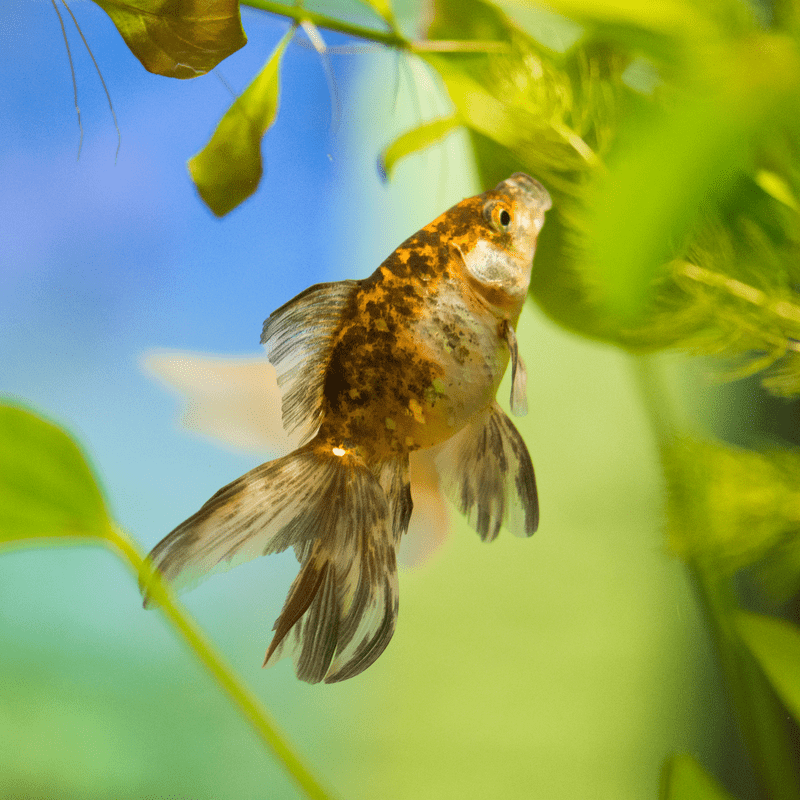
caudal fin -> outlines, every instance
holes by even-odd
[[[343,456],[337,497],[326,532],[297,552],[304,564],[291,589],[281,614],[274,626],[275,634],[263,664],[268,667],[284,656],[291,655],[294,659],[298,677],[310,683],[339,681],[353,677],[371,665],[385,649],[393,634],[398,611],[398,585],[396,563],[396,545],[407,527],[411,509],[407,459],[381,463],[374,473],[353,457]]]
[[[177,590],[192,587],[207,576],[256,557],[294,547],[303,565],[275,627],[275,635],[265,658],[265,666],[290,653],[294,657],[298,677],[309,682],[344,680],[364,670],[383,652],[393,634],[398,606],[395,546],[410,515],[410,495],[407,490],[407,466],[397,465],[395,472],[383,465],[374,473],[357,456],[314,440],[288,456],[263,464],[220,490],[195,514],[180,525],[155,547],[149,558]],[[382,483],[393,496],[404,485],[406,490],[388,501]]]

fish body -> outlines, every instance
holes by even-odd
[[[292,454],[260,466],[225,487],[155,547],[150,557],[158,569],[179,588],[253,557],[293,546],[302,565],[277,624],[264,664],[291,653],[301,680],[333,682],[354,676],[374,662],[392,637],[398,609],[396,551],[412,512],[408,457],[413,450],[444,445],[438,461],[444,487],[484,540],[494,539],[503,524],[519,535],[531,535],[538,525],[538,505],[532,463],[521,438],[494,398],[510,359],[513,365],[512,412],[525,413],[525,368],[517,349],[515,330],[529,283],[536,240],[551,202],[547,190],[529,176],[518,172],[491,191],[462,201],[405,241],[366,279],[314,285],[274,312],[265,322],[261,339],[278,374],[285,428],[301,430],[303,444]]]

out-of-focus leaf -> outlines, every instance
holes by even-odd
[[[188,162],[189,171],[202,199],[217,216],[222,217],[255,192],[263,172],[261,149],[261,138],[273,123],[277,115],[279,98],[279,68],[282,55],[295,30],[293,26],[282,38],[262,70],[231,106],[220,121],[211,139],[205,147]]]
[[[691,755],[682,754],[671,757],[665,764],[662,775],[661,800],[733,800],[732,796],[725,791],[702,767]]]
[[[799,723],[800,721],[800,629],[783,620],[747,613],[740,613],[737,617],[737,628],[742,638],[756,659],[778,695]]]
[[[656,276],[685,248],[691,235],[697,230],[704,216],[726,202],[752,164],[753,151],[761,131],[786,122],[786,106],[794,107],[800,83],[800,58],[794,45],[779,35],[761,34],[724,52],[715,52],[715,91],[688,92],[671,113],[637,122],[622,134],[609,161],[609,172],[600,179],[598,191],[589,200],[595,212],[590,222],[587,262],[596,271],[596,281],[606,312],[624,325],[634,323],[645,312]]]
[[[557,0],[548,0],[547,6],[566,17],[578,21],[604,22],[638,27],[645,30],[654,30],[671,34],[693,29],[702,30],[705,26],[706,19],[700,14],[696,4],[682,0],[668,0],[654,4],[644,4],[637,0]]]
[[[208,72],[224,59],[245,45],[247,40],[241,23],[238,0],[123,0],[94,0],[111,18],[129,48],[148,71],[165,76],[184,79],[196,77]]]
[[[384,180],[391,178],[395,166],[398,161],[408,155],[425,149],[439,141],[461,124],[457,113],[451,115],[426,122],[400,136],[390,145],[383,152],[379,157],[378,170]]]
[[[790,187],[782,177],[771,171],[765,170],[759,170],[755,177],[757,184],[772,197],[778,200],[788,207],[795,211],[800,211],[800,206]]]
[[[391,0],[360,0],[371,8],[383,19],[391,26],[394,26],[394,15]]]
[[[765,559],[780,560],[786,570],[792,565],[781,556],[793,553],[786,543],[800,537],[800,454],[794,451],[777,450],[757,452],[714,443],[686,439],[675,443],[665,454],[665,466],[671,476],[670,511],[670,542],[674,551],[682,558],[711,564],[718,575],[732,576],[738,570],[758,564]],[[787,586],[792,583],[787,575]]]
[[[100,490],[85,457],[75,443],[63,430],[20,407],[0,403],[0,545],[50,537],[105,537],[111,525]]]

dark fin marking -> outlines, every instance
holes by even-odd
[[[80,159],[84,133],[82,125],[81,116],[78,100],[77,84],[73,60],[69,43],[63,19],[58,8],[55,0],[50,1],[57,15],[60,25],[69,61],[74,98],[74,102],[80,134],[78,152],[76,161]]]
[[[511,411],[516,416],[525,416],[528,411],[526,392],[527,392],[527,373],[525,364],[519,351],[518,344],[514,329],[506,319],[503,326],[503,335],[511,353],[512,369],[512,384],[510,400]]]
[[[340,480],[335,497],[328,498],[328,507],[335,510],[311,547],[296,547],[303,566],[275,626],[275,634],[267,652],[264,666],[270,666],[286,655],[293,656],[299,679],[312,683],[340,681],[357,675],[373,663],[384,650],[393,635],[398,608],[397,576],[393,525],[390,521],[390,505],[372,471],[355,457],[333,457],[340,465]],[[402,524],[402,515],[398,514],[398,524]]]
[[[359,285],[360,281],[348,280],[339,282],[317,284],[304,291],[272,313],[264,323],[261,341],[265,346],[270,362],[275,366],[282,395],[282,415],[284,427],[289,433],[301,427],[302,441],[307,441],[317,430],[321,421],[325,374],[332,350],[334,336],[338,329],[343,312]]]
[[[114,124],[118,139],[117,149],[115,155],[115,165],[117,160],[121,145],[121,134],[111,98],[106,84],[101,71],[90,47],[73,13],[67,4],[65,0],[60,0],[70,15],[81,38],[85,47],[91,58],[105,93]]]
[[[402,536],[407,532],[413,508],[411,492],[409,464],[408,454],[403,454],[393,459],[389,459],[381,462],[374,468],[374,473],[386,495],[392,522],[392,530],[395,546],[399,545]]]
[[[340,489],[341,479],[333,456],[323,459],[307,445],[282,458],[263,464],[219,490],[201,509],[178,526],[153,549],[149,558],[176,590],[191,588],[212,574],[226,570],[259,556],[282,551],[290,546],[300,547],[323,533]],[[145,607],[150,599],[145,596]]]
[[[309,561],[302,569],[293,583],[284,607],[274,626],[275,634],[267,652],[262,666],[265,666],[277,647],[292,628],[306,612],[316,596],[319,589],[324,581],[331,566],[329,562],[323,563],[321,569],[316,562]]]
[[[444,490],[484,541],[494,541],[502,525],[518,536],[530,536],[536,531],[539,521],[539,509],[534,470],[526,445],[513,424],[495,401],[471,423],[447,442],[436,459]]]

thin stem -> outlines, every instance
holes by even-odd
[[[241,0],[241,4],[289,18],[298,23],[308,20],[318,27],[336,31],[351,36],[383,44],[394,48],[405,49],[410,49],[412,43],[396,32],[383,32],[363,26],[352,24],[342,20],[297,6],[289,6],[270,0]]]
[[[508,43],[499,41],[441,40],[428,40],[416,41],[407,39],[396,30],[386,32],[351,23],[297,6],[289,6],[270,0],[241,0],[240,4],[289,18],[300,24],[306,21],[311,22],[314,26],[384,45],[396,49],[419,53],[426,52],[469,52],[473,53],[504,52],[509,49]]]
[[[81,114],[78,101],[77,85],[75,71],[69,43],[64,23],[55,0],[51,0],[52,5],[57,15],[61,28],[63,37],[67,52],[71,74],[74,97],[74,101],[80,133],[80,137],[77,158],[79,160],[82,148],[83,136],[84,134],[81,119]]]
[[[333,800],[332,795],[325,791],[292,748],[256,697],[247,689],[229,665],[218,655],[188,614],[175,599],[158,572],[139,553],[127,537],[120,530],[112,529],[108,535],[108,542],[146,586],[149,594],[193,652],[256,730],[259,736],[284,765],[291,776],[311,800]]]
[[[111,98],[110,94],[98,64],[88,43],[73,13],[65,0],[60,0],[71,17],[87,51],[90,56],[100,80],[105,93],[118,138],[118,143],[115,158],[115,164],[119,154],[121,144],[121,134]],[[77,106],[77,94],[76,96],[76,108]]]

